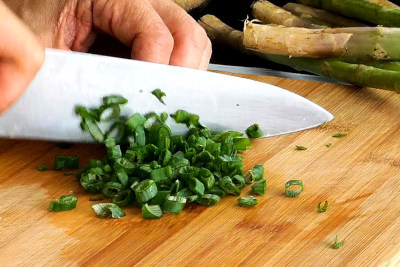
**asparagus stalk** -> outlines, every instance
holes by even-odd
[[[328,77],[363,87],[371,87],[394,91],[400,94],[400,71],[395,71],[385,70],[361,64],[354,64],[345,62],[339,59],[324,59],[302,58],[292,58],[287,56],[273,55],[252,50],[247,49],[243,44],[243,33],[230,27],[212,15],[205,15],[198,22],[203,26],[212,42],[228,45],[232,48],[244,53],[254,55],[276,63],[286,65],[298,70],[302,70]]]
[[[400,60],[400,28],[368,27],[341,28],[311,29],[287,27],[271,25],[262,25],[253,23],[249,20],[246,24],[244,32],[244,44],[247,48],[271,54],[284,55],[294,57],[333,58],[349,57],[370,60]]]
[[[307,6],[299,4],[293,3],[288,3],[282,8],[294,14],[315,24],[324,25],[330,27],[362,27],[366,25],[357,21],[329,12],[325,10],[314,8]]]
[[[322,28],[322,26],[314,24],[291,13],[285,10],[280,7],[275,5],[268,1],[257,1],[252,4],[252,13],[254,18],[260,21],[265,24],[270,24],[270,23],[274,24],[281,25],[288,27],[292,27],[315,28]]]
[[[349,17],[357,18],[366,21],[379,25],[392,27],[396,27],[400,26],[400,9],[393,8],[377,5],[364,0],[321,0],[297,0],[302,4],[324,9],[330,11]]]
[[[397,5],[389,1],[385,0],[364,0],[370,3],[376,4],[377,5],[389,7],[396,8],[400,8],[400,6]]]

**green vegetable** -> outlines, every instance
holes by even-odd
[[[285,187],[285,192],[286,196],[291,197],[297,197],[303,190],[303,182],[300,180],[290,180],[286,182]]]
[[[115,219],[120,218],[125,216],[125,214],[116,204],[112,203],[100,203],[90,206],[99,218],[113,218]]]
[[[48,170],[48,165],[39,165],[38,170],[40,171],[44,171]]]
[[[264,174],[264,166],[262,165],[255,165],[252,170],[248,171],[245,177],[247,185],[255,181],[261,180],[263,178]]]
[[[142,217],[145,219],[157,219],[162,217],[163,216],[163,212],[160,206],[158,205],[152,205],[144,204],[142,207]]]
[[[326,146],[327,148],[328,146],[328,148],[332,146],[332,144],[331,143],[327,143]]]
[[[182,197],[172,196],[168,196],[165,200],[162,206],[162,209],[166,212],[174,214],[179,214],[183,209],[186,203],[186,198]]]
[[[258,203],[257,199],[255,197],[251,196],[246,196],[248,197],[244,197],[238,198],[238,202],[239,206],[244,207],[252,207],[257,205]]]
[[[259,125],[258,124],[254,124],[252,125],[246,129],[246,133],[248,137],[252,139],[257,138],[259,138],[263,136],[264,134]]]
[[[159,89],[155,89],[157,90],[153,90],[152,93],[161,103],[165,105],[165,103],[162,98],[163,97],[164,97],[167,95]]]
[[[71,195],[63,195],[57,200],[53,200],[51,201],[49,206],[49,210],[53,212],[64,211],[70,210],[75,208],[77,203],[77,198],[75,195],[69,194]]]
[[[262,179],[260,180],[254,184],[252,186],[252,193],[258,195],[264,195],[266,190],[266,180],[264,179]]]
[[[332,246],[333,249],[338,249],[342,246],[344,245],[345,241],[346,240],[343,240],[339,242],[338,242],[337,238],[338,240],[337,234],[335,237],[335,240]]]
[[[326,212],[328,207],[328,201],[325,201],[323,207],[321,207],[321,202],[318,204],[317,209],[318,212]]]
[[[105,131],[104,137],[96,139],[105,144],[106,156],[101,160],[91,160],[77,175],[78,180],[86,192],[95,194],[100,193],[105,197],[111,199],[110,203],[101,203],[93,209],[103,217],[119,217],[119,207],[134,205],[142,208],[143,218],[158,218],[162,216],[162,211],[174,214],[179,214],[188,202],[208,206],[216,205],[220,199],[228,194],[239,196],[246,183],[243,171],[243,163],[242,158],[238,153],[252,146],[249,138],[245,138],[243,133],[232,131],[213,133],[206,127],[199,122],[199,116],[180,109],[171,115],[177,123],[184,123],[188,128],[186,134],[172,136],[170,127],[166,124],[168,113],[157,114],[153,112],[143,115],[136,112],[126,118],[120,105],[127,103],[122,97],[103,98],[103,105],[95,108],[76,107],[77,113],[81,116],[83,129],[89,131],[88,126],[101,126]],[[260,164],[250,171],[252,179],[262,179],[264,167]],[[106,129],[108,124],[115,125],[113,129]]]
[[[54,166],[54,170],[70,169],[78,169],[79,167],[79,157],[75,156],[57,156],[55,157]]]
[[[331,136],[337,138],[339,138],[344,137],[348,134],[342,133],[336,133]]]
[[[298,145],[296,145],[295,150],[307,150],[308,148],[304,146]]]

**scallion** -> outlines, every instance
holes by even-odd
[[[238,205],[242,207],[252,207],[257,205],[258,203],[257,199],[255,197],[251,196],[246,196],[248,197],[242,197],[238,199]]]
[[[286,196],[291,197],[297,197],[303,190],[303,182],[300,180],[290,180],[286,182],[285,187],[285,192]]]
[[[102,218],[113,218],[115,219],[123,217],[126,215],[116,204],[112,203],[99,203],[91,206],[92,210],[96,213],[97,217]]]
[[[77,204],[77,198],[75,195],[69,194],[71,195],[63,195],[57,200],[53,200],[51,201],[49,206],[49,210],[53,212],[64,211],[70,210],[75,208]]]

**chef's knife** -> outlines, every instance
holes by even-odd
[[[232,130],[243,131],[253,123],[258,123],[263,130],[266,136],[271,136],[289,133],[315,127],[327,121],[332,120],[333,116],[321,107],[300,96],[275,86],[255,81],[222,74],[132,60],[74,52],[61,51],[47,49],[45,64],[21,98],[8,110],[0,116],[0,137],[39,139],[80,142],[91,140],[90,136],[79,129],[80,118],[74,113],[74,107],[78,104],[88,106],[98,106],[103,96],[114,94],[121,94],[129,100],[124,112],[128,114],[135,112],[145,113],[153,111],[173,113],[180,108],[199,115],[203,124],[215,131]],[[164,100],[166,105],[161,104],[151,92],[158,87],[167,94]],[[184,126],[174,124],[171,118],[170,123],[173,133],[181,133],[185,131]]]

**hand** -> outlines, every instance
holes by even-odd
[[[5,2],[25,21],[40,38],[45,46],[63,49],[70,49],[76,51],[87,51],[94,41],[97,32],[109,34],[131,48],[131,57],[134,59],[201,69],[207,69],[211,53],[211,44],[204,30],[181,8],[170,0],[6,0]]]
[[[44,60],[44,49],[34,35],[0,0],[0,34],[1,38],[0,45],[0,113],[7,108],[20,96],[38,71]]]

